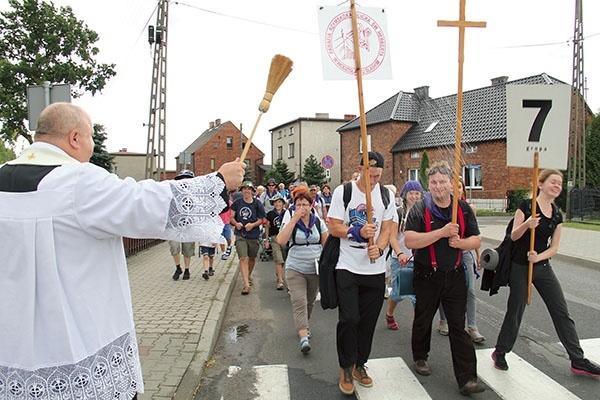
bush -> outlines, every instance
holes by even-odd
[[[521,201],[522,200],[529,197],[529,189],[525,188],[518,188],[514,190],[509,190],[507,195],[508,201],[508,207],[507,212],[515,212],[518,208]]]

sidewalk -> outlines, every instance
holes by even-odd
[[[222,261],[218,253],[215,258],[215,275],[207,281],[202,278],[202,260],[196,255],[192,260],[190,281],[173,281],[171,276],[174,271],[173,261],[165,242],[128,258],[128,264],[139,350],[146,392],[137,398],[141,400],[192,399],[205,365],[210,359],[214,345],[220,333],[223,315],[238,275],[237,259],[234,254],[226,261]],[[563,228],[558,258],[583,265],[600,268],[600,232],[567,228]],[[502,239],[508,218],[502,223],[481,216],[479,220],[482,237],[488,242],[499,243]]]

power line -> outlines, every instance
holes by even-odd
[[[314,35],[319,34],[316,32],[311,32],[299,29],[292,28],[285,26],[278,25],[264,22],[250,19],[228,14],[222,13],[181,2],[175,1],[174,4],[188,7],[207,13],[217,15],[223,17],[234,19],[250,23],[255,24],[271,27],[278,29],[297,32]]]
[[[497,48],[522,48],[535,47],[552,46],[556,45],[569,44],[575,40],[572,36],[571,38],[567,39],[569,40],[558,42],[551,42],[547,43],[531,44],[521,45],[505,46],[501,46]],[[582,40],[588,39],[595,36],[600,35],[600,32],[591,35],[585,36]]]

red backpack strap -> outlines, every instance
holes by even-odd
[[[460,201],[459,199],[457,215],[459,224],[459,234],[460,238],[464,238],[466,228],[465,223],[464,214],[461,204],[460,206]],[[461,264],[462,252],[462,250],[458,249],[460,250],[458,254],[456,265],[456,269]]]
[[[429,209],[425,205],[425,231],[427,232],[431,232],[431,214]],[[433,244],[429,244],[429,249],[431,261],[432,268],[433,268],[435,272],[437,269],[437,261],[435,252]]]

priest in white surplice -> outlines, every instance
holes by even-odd
[[[157,182],[150,180],[136,182],[129,178],[123,180],[88,162],[94,148],[92,123],[88,114],[79,107],[66,103],[56,103],[47,107],[40,115],[34,143],[15,160],[0,166],[0,313],[0,399],[130,399],[144,390],[136,341],[130,292],[122,237],[159,238],[181,241],[219,242],[223,224],[219,214],[226,206],[227,188],[236,188],[241,183],[246,165],[238,160],[225,164],[215,173],[186,180]]]

